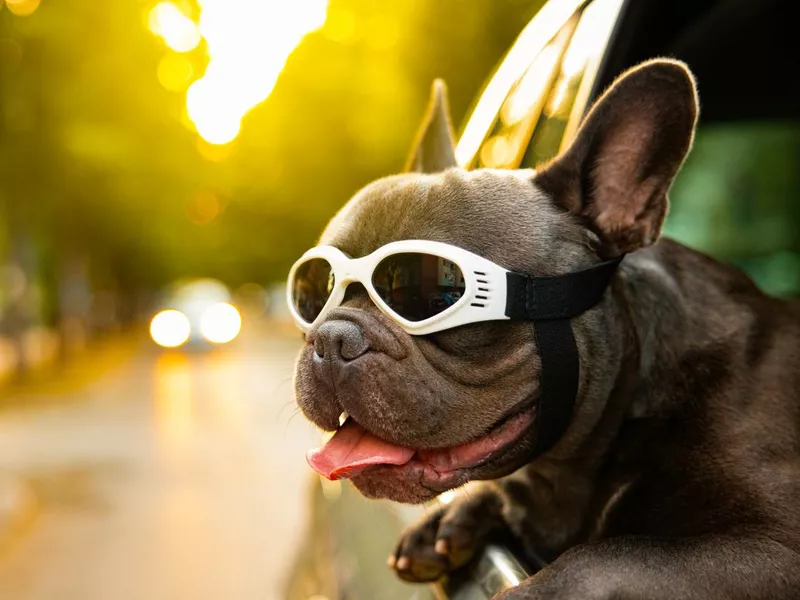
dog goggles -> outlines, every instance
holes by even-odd
[[[386,244],[365,257],[353,259],[333,246],[318,246],[307,251],[293,266],[289,274],[287,297],[290,310],[299,328],[305,332],[324,319],[329,311],[341,304],[349,283],[361,283],[376,306],[411,335],[425,335],[471,323],[510,319],[527,321],[572,318],[598,303],[620,259],[600,264],[588,269],[559,276],[533,277],[513,272],[467,250],[445,243],[422,240],[405,240]]]
[[[601,299],[622,257],[598,264],[590,268],[561,275],[535,277],[511,271],[466,250],[444,243],[420,240],[406,240],[386,244],[365,257],[352,259],[334,246],[318,246],[307,251],[291,269],[287,289],[288,305],[298,326],[305,332],[324,319],[329,312],[343,302],[347,286],[355,281],[362,284],[377,307],[412,335],[424,335],[470,323],[508,319],[532,322],[540,359],[540,376],[533,450],[537,456],[555,445],[568,428],[577,396],[580,378],[580,358],[570,320],[596,305]]]

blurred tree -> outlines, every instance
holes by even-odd
[[[0,14],[0,263],[17,262],[24,253],[26,274],[45,290],[37,319],[55,324],[71,310],[63,292],[73,284],[114,291],[123,303],[123,316],[130,319],[135,313],[134,299],[180,276],[215,276],[233,285],[253,280],[262,283],[282,278],[293,259],[312,243],[327,220],[354,191],[370,180],[399,170],[427,100],[431,79],[442,76],[449,82],[456,123],[460,122],[488,73],[541,3],[505,0],[378,3],[361,0],[331,0],[326,26],[309,36],[292,55],[271,97],[246,118],[238,141],[223,149],[203,144],[185,124],[184,95],[163,88],[157,75],[160,61],[170,53],[146,28],[147,2],[46,1],[29,17]],[[202,73],[205,61],[202,47],[186,56],[195,73]]]
[[[47,3],[31,17],[19,18],[0,12],[0,38],[14,49],[15,66],[2,72],[0,144],[0,198],[16,238],[33,237],[37,251],[37,274],[51,299],[42,315],[44,322],[57,322],[62,305],[58,302],[59,276],[72,271],[64,266],[75,261],[86,263],[94,286],[117,289],[122,297],[131,297],[139,286],[160,283],[162,268],[176,258],[159,252],[155,223],[176,222],[169,207],[198,183],[195,173],[203,173],[190,136],[171,113],[178,113],[179,102],[159,86],[152,73],[160,51],[142,31],[140,7],[126,3],[97,3],[85,0],[74,0],[69,3]]]
[[[800,205],[796,200],[800,188],[800,174],[796,167],[800,160],[800,125],[792,122],[733,122],[703,126],[698,132],[693,149],[671,193],[671,207],[665,230],[666,234],[721,259],[737,264],[748,272],[763,289],[773,294],[792,296],[800,295]]]
[[[331,0],[325,27],[308,37],[291,57],[271,97],[248,116],[234,156],[223,165],[225,188],[236,191],[223,221],[230,227],[221,234],[226,248],[240,248],[230,255],[244,261],[242,275],[280,278],[289,264],[313,242],[326,222],[355,191],[369,181],[401,170],[428,99],[432,79],[442,76],[449,84],[455,124],[459,124],[494,66],[543,2],[512,0],[450,0],[436,3],[417,0],[394,3],[378,3],[365,0]]]

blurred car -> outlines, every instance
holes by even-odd
[[[457,145],[456,157],[463,168],[535,168],[567,148],[592,102],[623,70],[651,57],[670,56],[687,62],[698,78],[702,110],[694,150],[671,192],[672,208],[666,234],[745,268],[769,293],[800,295],[800,213],[796,208],[800,182],[800,89],[795,80],[800,57],[800,43],[790,11],[791,0],[552,0],[546,3],[519,36],[478,98]],[[366,500],[345,484],[323,481],[314,488],[313,525],[286,594],[290,600],[363,598],[385,600],[417,598],[485,599],[514,581],[519,572],[504,572],[508,554],[498,558],[491,549],[462,578],[431,588],[402,584],[384,565],[404,526],[424,513],[422,508]],[[786,235],[762,235],[766,223],[783,223]],[[447,503],[455,492],[448,492],[440,501]]]
[[[185,346],[196,348],[208,348],[229,343],[236,339],[241,331],[242,323],[240,312],[231,302],[231,294],[227,287],[219,281],[208,279],[201,279],[185,282],[177,282],[165,290],[159,303],[160,308],[150,321],[150,336],[155,343],[164,348],[174,348]]]

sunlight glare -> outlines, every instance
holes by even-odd
[[[201,11],[199,30],[206,42],[210,61],[204,76],[193,84],[187,94],[187,111],[200,136],[210,143],[220,145],[233,141],[239,133],[242,119],[251,109],[265,100],[272,91],[288,57],[306,35],[324,25],[327,9],[327,0],[305,0],[301,2],[284,2],[276,0],[199,0]]]
[[[539,55],[525,73],[514,91],[509,95],[500,112],[501,118],[506,125],[516,124],[528,115],[531,109],[541,97],[543,91],[550,82],[554,68],[556,67],[560,52],[560,48],[554,44],[550,44],[541,51]]]
[[[36,11],[40,4],[40,0],[6,0],[6,3],[11,13],[17,16],[30,16]],[[4,5],[0,2],[0,9]]]
[[[183,53],[191,51],[199,45],[201,38],[197,25],[178,8],[174,3],[164,1],[159,3],[152,8],[149,15],[149,26],[152,32],[161,37],[168,46],[178,52]]]

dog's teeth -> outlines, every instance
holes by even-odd
[[[339,417],[339,426],[342,427],[349,417],[349,416],[346,412],[342,412]]]

